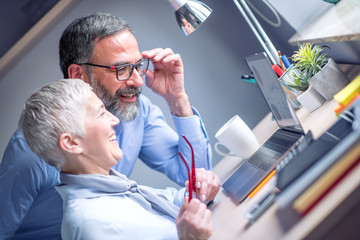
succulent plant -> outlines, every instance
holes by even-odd
[[[302,92],[307,90],[309,86],[309,79],[311,78],[308,74],[304,74],[300,72],[296,72],[294,71],[293,70],[292,75],[293,84],[289,83],[288,82],[288,86],[294,89]]]
[[[325,66],[329,59],[328,55],[322,52],[325,47],[317,45],[310,43],[304,43],[302,44],[298,43],[299,49],[298,51],[295,51],[291,58],[294,63],[294,66],[302,73],[300,74],[293,73],[293,80],[294,84],[289,84],[289,86],[297,90],[301,91],[305,91],[309,86],[309,80]]]

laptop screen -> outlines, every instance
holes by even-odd
[[[261,92],[265,99],[276,121],[280,128],[285,129],[290,127],[302,131],[299,120],[296,116],[295,112],[291,106],[281,85],[276,74],[272,68],[272,66],[265,52],[261,52],[247,57],[245,59],[259,87]]]

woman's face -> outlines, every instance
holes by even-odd
[[[84,126],[85,126],[85,136],[80,139],[81,148],[83,149],[82,153],[89,165],[93,166],[94,172],[92,173],[102,173],[100,172],[108,173],[111,167],[117,164],[122,157],[123,154],[116,139],[114,127],[119,124],[119,120],[113,115],[105,109],[103,102],[92,92],[87,101],[86,114]]]

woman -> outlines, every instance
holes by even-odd
[[[20,118],[19,125],[30,148],[43,159],[60,170],[60,176],[61,184],[56,187],[64,202],[62,229],[62,239],[147,239],[151,238],[162,239],[205,239],[211,236],[212,228],[211,213],[201,201],[194,199],[189,202],[184,200],[185,189],[178,190],[170,188],[163,190],[158,190],[138,185],[121,174],[110,168],[118,163],[122,156],[122,152],[115,136],[114,127],[119,124],[119,120],[106,110],[101,100],[96,96],[87,83],[78,79],[64,79],[45,85],[30,96]],[[206,192],[203,201],[211,201],[219,191],[220,185],[219,178],[209,171],[202,169],[196,169],[198,185],[202,192]]]

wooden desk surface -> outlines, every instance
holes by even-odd
[[[210,207],[213,213],[214,231],[211,239],[279,239],[285,234],[275,216],[276,212],[276,203],[271,207],[253,225],[249,225],[248,220],[243,216],[251,202],[248,198],[240,204],[234,201],[221,190],[214,202]],[[337,118],[333,110],[338,103],[334,100],[324,103],[322,107],[311,113],[302,108],[297,111],[297,115],[305,131],[311,130],[315,139],[319,137],[324,132],[336,122]],[[226,157],[214,167],[214,171],[220,178],[223,184],[228,179],[237,168],[243,163],[242,159],[234,157]],[[271,120],[270,112],[253,130],[260,144],[264,143],[269,136],[278,129],[276,123]]]

